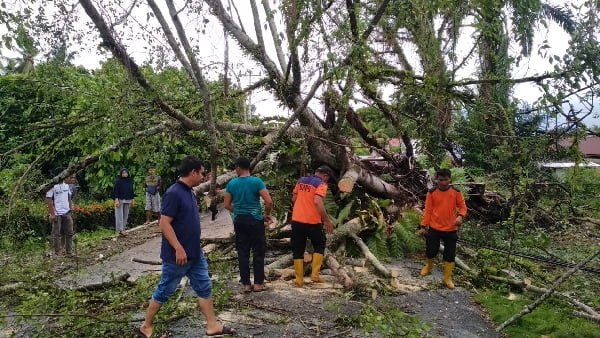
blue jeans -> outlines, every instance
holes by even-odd
[[[190,285],[198,297],[204,299],[211,299],[212,282],[208,273],[208,265],[203,254],[200,258],[189,260],[186,265],[178,265],[174,263],[167,262],[163,262],[162,267],[162,275],[159,283],[152,296],[153,300],[160,304],[166,302],[174,293],[182,278],[186,275],[190,281]]]
[[[237,216],[234,221],[234,226],[236,246],[238,254],[238,259],[240,274],[240,280],[243,285],[251,285],[250,278],[250,268],[249,264],[250,254],[252,250],[253,258],[254,284],[263,284],[265,279],[264,268],[264,261],[266,249],[266,241],[264,220],[257,220],[251,215],[243,214]]]

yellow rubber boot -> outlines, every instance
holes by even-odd
[[[452,278],[453,271],[455,264],[454,262],[445,262],[444,267],[444,280],[443,278],[444,284],[450,289],[454,289],[455,287]]]
[[[301,288],[304,284],[304,263],[303,259],[295,259],[294,262],[295,275],[295,279],[293,280],[293,284]]]
[[[323,255],[318,253],[314,253],[313,255],[312,266],[311,276],[311,280],[316,283],[324,283],[324,281],[320,276],[319,274],[323,259]]]
[[[433,259],[427,259],[426,262],[426,264],[422,269],[420,273],[421,276],[426,276],[430,274],[433,267],[434,263]]]

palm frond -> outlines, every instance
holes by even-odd
[[[546,3],[542,3],[542,9],[544,16],[545,16],[558,24],[562,29],[571,34],[575,32],[577,25],[573,19],[573,15],[569,9],[565,7],[554,6]]]
[[[526,56],[530,55],[533,47],[534,27],[534,22],[536,22],[540,15],[541,4],[539,0],[529,1],[519,1],[511,1],[513,12],[512,21],[513,19],[513,29],[516,34],[516,39],[519,43],[521,47],[521,53]]]

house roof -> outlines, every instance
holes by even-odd
[[[600,137],[594,136],[588,136],[579,144],[579,148],[582,153],[588,156],[593,157],[600,156]]]
[[[552,168],[556,169],[561,168],[571,168],[576,166],[575,162],[542,162],[538,165],[543,168]],[[595,168],[600,167],[600,164],[598,164],[591,162],[583,162],[578,164],[579,167],[591,168]]]
[[[579,151],[587,157],[600,157],[600,137],[596,136],[589,136],[579,141]],[[564,147],[569,147],[573,141],[572,137],[568,139],[564,139],[559,142],[560,145]]]

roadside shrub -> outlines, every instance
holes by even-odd
[[[112,199],[105,202],[87,205],[76,206],[73,213],[74,221],[76,224],[78,230],[96,230],[100,227],[107,227],[114,223],[114,208]]]
[[[76,205],[73,215],[77,230],[96,230],[99,228],[113,228],[115,223],[114,208],[114,200],[107,200],[107,201],[85,205]],[[128,229],[143,223],[145,219],[144,210],[144,204],[136,200],[136,206],[130,209],[128,224]]]
[[[47,206],[45,201],[20,199],[15,202],[10,211],[10,216],[6,207],[0,208],[0,219],[4,220],[0,228],[0,233],[4,236],[8,236],[19,242],[23,242],[29,239],[36,237],[43,239],[51,234],[51,225],[49,221]],[[76,231],[85,230],[96,230],[100,228],[107,228],[112,229],[114,226],[114,205],[112,200],[108,200],[100,203],[96,202],[91,204],[76,204],[73,214]],[[144,204],[136,200],[136,206],[130,210],[128,225],[129,228],[133,227],[144,222]]]
[[[50,233],[49,221],[45,205],[40,202],[20,199],[15,201],[10,210],[10,214],[8,214],[9,210],[8,205],[4,205],[0,210],[0,217],[3,221],[0,231],[3,235],[10,235],[10,237],[18,241],[22,241],[33,236],[43,236]]]

